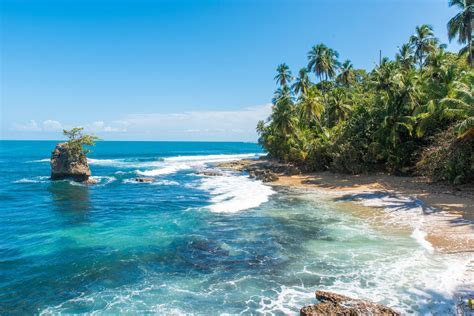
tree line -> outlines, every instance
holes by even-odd
[[[273,158],[297,164],[308,171],[327,170],[349,173],[358,173],[381,170],[399,174],[421,174],[436,180],[446,180],[456,184],[474,181],[474,107],[473,86],[474,80],[473,63],[472,28],[474,12],[474,0],[451,0],[448,5],[457,7],[459,11],[447,24],[449,40],[457,39],[463,46],[458,54],[448,52],[446,44],[441,44],[429,25],[420,25],[405,44],[401,45],[394,59],[383,58],[371,72],[355,68],[349,60],[340,63],[338,51],[321,44],[313,46],[307,55],[307,66],[300,69],[295,78],[286,63],[278,65],[275,79],[278,87],[274,94],[272,112],[267,121],[258,122],[259,142]]]

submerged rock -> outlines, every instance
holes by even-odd
[[[332,315],[355,316],[369,315],[392,316],[400,315],[401,314],[385,306],[368,301],[367,300],[355,299],[335,293],[323,291],[316,291],[316,298],[320,303],[303,307],[300,311],[300,316],[313,316]]]
[[[152,183],[156,180],[153,178],[140,177],[138,178],[133,179],[137,182],[142,183]]]
[[[52,152],[51,159],[51,179],[54,180],[71,179],[78,182],[83,182],[87,184],[91,184],[97,182],[93,179],[90,179],[91,173],[87,160],[86,155],[74,155],[69,148],[66,143],[59,143]]]

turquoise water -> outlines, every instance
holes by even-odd
[[[2,202],[0,221],[0,314],[116,313],[201,314],[297,314],[300,307],[314,302],[314,290],[324,289],[367,298],[416,314],[431,312],[453,313],[453,294],[459,285],[465,258],[437,254],[415,239],[411,230],[382,227],[356,215],[353,204],[318,193],[270,187],[236,172],[214,177],[198,176],[195,171],[213,168],[214,163],[243,158],[257,158],[262,152],[256,144],[240,143],[130,142],[99,142],[90,157],[91,169],[99,184],[88,187],[67,181],[49,182],[49,155],[56,142],[22,141],[2,141],[0,156],[0,198]],[[131,180],[139,175],[155,177],[155,183],[135,183]]]

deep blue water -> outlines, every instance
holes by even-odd
[[[50,170],[48,158],[56,142],[42,141],[0,141],[0,198],[2,205],[0,216],[0,314],[100,313],[217,314],[258,314],[262,313],[297,314],[300,306],[314,302],[313,295],[315,289],[327,289],[370,298],[408,312],[420,313],[435,307],[437,311],[452,311],[451,287],[444,292],[437,286],[452,279],[447,267],[458,264],[457,260],[429,253],[404,229],[383,229],[354,215],[351,205],[316,193],[274,188],[232,172],[216,177],[199,176],[196,171],[213,168],[217,162],[243,158],[257,158],[262,152],[259,145],[248,143],[146,142],[99,142],[90,155],[91,173],[100,183],[87,187],[68,181],[53,182],[48,179]],[[136,176],[154,176],[155,183],[133,183]]]

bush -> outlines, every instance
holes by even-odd
[[[453,127],[436,135],[433,143],[422,152],[421,158],[416,166],[419,173],[428,177],[434,181],[448,181],[454,184],[460,184],[474,181],[474,138],[463,139],[459,139],[454,131]]]

